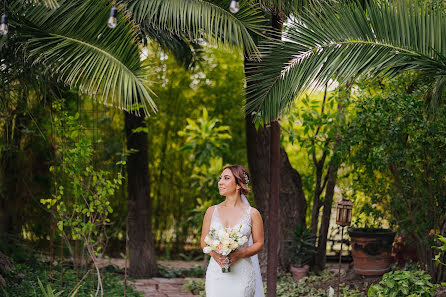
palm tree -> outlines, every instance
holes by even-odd
[[[156,106],[146,78],[147,70],[140,58],[140,48],[148,37],[158,41],[162,47],[170,50],[179,57],[186,53],[189,58],[194,45],[201,40],[215,44],[223,43],[227,46],[243,46],[249,54],[258,52],[250,34],[261,34],[263,18],[258,12],[258,7],[250,5],[248,1],[241,1],[239,13],[234,15],[227,11],[230,1],[170,0],[154,0],[150,1],[128,0],[119,5],[118,26],[112,30],[106,27],[109,14],[110,1],[104,0],[67,0],[57,1],[49,0],[35,1],[31,4],[17,0],[10,0],[7,5],[10,24],[10,35],[17,36],[20,40],[30,65],[37,65],[57,80],[108,105],[126,110],[125,120],[128,150],[136,149],[136,153],[129,156],[127,164],[128,180],[130,259],[131,273],[134,277],[153,276],[157,272],[151,227],[151,209],[147,152],[148,151],[146,129],[134,129],[146,127],[144,119],[136,115],[148,115],[152,112],[156,112]],[[0,50],[7,41],[7,36],[0,39]]]
[[[421,72],[432,79],[431,87],[426,94],[427,102],[433,111],[442,101],[442,95],[446,82],[446,19],[443,8],[430,5],[421,6],[405,0],[399,1],[376,1],[363,5],[355,3],[324,6],[317,12],[307,10],[290,22],[281,40],[270,40],[261,46],[261,62],[252,64],[248,72],[248,91],[253,99],[246,104],[247,112],[255,112],[266,123],[276,120],[288,110],[294,100],[305,90],[324,85],[334,78],[338,79],[341,84],[353,80],[360,75],[374,75],[381,74],[393,76],[408,70],[413,70]],[[427,265],[432,266],[432,261],[428,261]]]
[[[252,176],[256,205],[262,213],[266,223],[265,242],[265,247],[259,256],[262,267],[266,264],[268,296],[276,296],[277,269],[288,270],[291,261],[285,246],[278,244],[290,237],[284,230],[288,228],[293,228],[299,225],[305,225],[306,201],[300,173],[291,166],[286,151],[280,147],[280,123],[279,119],[272,121],[268,126],[258,125],[254,123],[257,117],[254,113],[248,112],[245,120],[248,159],[249,167]],[[291,16],[297,16],[304,8],[313,10],[317,8],[323,0],[316,1],[292,0],[283,1],[279,0],[260,0],[258,1],[269,23],[269,28],[268,32],[271,38],[275,39],[279,38],[283,30],[283,22]],[[256,88],[256,81],[248,80],[247,104],[254,100],[256,94],[250,91]],[[245,59],[245,73],[248,74],[249,67],[253,67],[258,62]],[[262,36],[256,36],[256,40],[259,44],[266,38]]]

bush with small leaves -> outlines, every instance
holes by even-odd
[[[434,297],[438,286],[430,282],[431,276],[425,273],[426,272],[421,270],[413,271],[395,271],[384,274],[382,281],[378,284],[371,286],[368,291],[368,296],[373,297],[383,297],[387,296],[398,297]]]

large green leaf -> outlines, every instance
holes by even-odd
[[[140,60],[140,54],[137,37],[137,29],[127,17],[120,13],[117,27],[112,30],[107,27],[107,23],[110,10],[109,1],[103,0],[69,1],[58,1],[59,7],[53,10],[41,5],[33,5],[20,1],[12,1],[9,6],[11,12],[11,22],[18,32],[24,39],[25,48],[32,62],[42,65],[46,71],[56,79],[62,81],[73,88],[77,88],[82,92],[97,98],[106,104],[128,110],[137,110],[142,107],[145,113],[149,114],[149,109],[156,111],[156,107],[150,94],[150,90],[147,85],[147,72]]]
[[[291,21],[281,41],[270,40],[261,46],[262,62],[251,65],[248,71],[248,80],[252,81],[247,94],[252,98],[246,106],[247,113],[255,111],[260,114],[264,121],[268,122],[277,118],[289,108],[294,99],[307,89],[322,86],[335,76],[342,83],[359,75],[384,73],[394,75],[406,70],[419,70],[432,77],[432,81],[437,81],[435,92],[441,94],[446,73],[446,18],[440,9],[427,9],[404,0],[388,2],[384,1],[368,4],[365,8],[355,4],[345,4],[325,7],[323,13],[309,10]]]
[[[169,31],[175,34],[183,34],[192,40],[197,40],[205,38],[207,41],[222,42],[223,44],[232,45],[243,46],[247,52],[255,54],[257,52],[257,48],[250,34],[253,33],[262,35],[261,31],[267,29],[264,25],[265,20],[260,10],[258,5],[246,0],[240,0],[240,11],[235,14],[230,13],[228,9],[230,1],[172,0],[126,0],[125,2],[134,19],[143,28],[156,28]]]

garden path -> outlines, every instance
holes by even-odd
[[[163,278],[155,277],[157,278],[139,279],[129,282],[136,290],[144,293],[144,297],[192,297],[196,296],[189,291],[182,288],[186,278]],[[172,268],[190,268],[202,264],[202,262],[186,261],[161,261],[163,260],[157,262],[164,266]],[[124,259],[111,258],[113,259],[98,259],[98,263],[100,267],[106,266],[111,264],[116,265],[120,268],[123,269],[125,264]],[[195,279],[190,277],[187,279]]]
[[[176,296],[187,297],[192,297],[196,296],[189,291],[182,289],[185,279],[181,278],[169,278],[171,279],[163,278],[152,278],[150,279],[139,279],[132,282],[133,287],[137,290],[144,293],[144,297],[172,297]]]

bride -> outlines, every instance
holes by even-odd
[[[220,195],[227,197],[222,203],[209,207],[205,214],[202,227],[201,244],[202,250],[206,245],[204,240],[211,228],[219,229],[227,227],[230,228],[241,228],[241,233],[251,239],[242,246],[225,257],[213,251],[210,253],[211,257],[206,274],[205,288],[207,297],[263,297],[264,293],[262,280],[257,255],[262,250],[264,243],[263,223],[262,218],[258,210],[250,206],[246,196],[249,192],[248,184],[249,180],[249,176],[246,169],[240,165],[232,165],[224,168],[220,176],[218,186]],[[231,267],[230,272],[223,273],[221,267],[225,267],[225,263]]]

